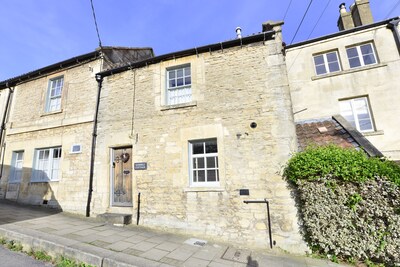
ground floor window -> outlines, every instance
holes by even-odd
[[[52,147],[54,148],[36,149],[35,152],[35,159],[32,178],[32,182],[58,181],[59,177],[61,157],[61,153],[62,151],[61,147]]]
[[[9,183],[17,183],[21,182],[23,167],[23,161],[24,151],[14,151],[12,154],[11,172],[10,173]]]
[[[192,186],[215,186],[219,185],[218,158],[218,152],[217,139],[207,139],[209,140],[191,141],[189,143],[190,173],[190,181]]]

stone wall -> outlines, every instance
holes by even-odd
[[[89,173],[92,130],[97,88],[97,83],[93,74],[100,71],[101,60],[97,60],[59,71],[51,74],[16,86],[11,109],[10,117],[7,123],[6,148],[3,177],[1,181],[1,186],[6,198],[19,202],[37,205],[45,205],[60,208],[67,211],[83,214],[85,213],[89,180]],[[58,181],[48,182],[31,182],[32,172],[34,165],[34,159],[35,149],[58,147],[62,147],[61,163]],[[46,99],[49,79],[60,76],[64,75],[64,83],[61,100],[61,110],[56,112],[45,112]],[[9,183],[13,151],[23,151],[24,155],[23,162],[23,171],[21,183],[13,184]],[[77,144],[81,145],[82,153],[71,153],[71,146]]]
[[[244,204],[243,200],[270,200],[273,239],[278,247],[293,252],[305,253],[306,248],[299,233],[295,205],[285,182],[280,175],[280,171],[287,160],[296,149],[295,130],[291,110],[291,104],[285,65],[279,40],[259,43],[170,60],[106,77],[103,84],[100,107],[96,155],[94,195],[92,211],[96,214],[107,212],[128,212],[136,215],[137,204],[136,197],[141,192],[140,224],[152,227],[173,229],[207,238],[213,238],[238,244],[245,243],[251,246],[265,248],[269,247],[266,208],[265,204]],[[133,207],[124,208],[110,206],[110,148],[133,146],[133,162],[147,162],[147,170],[133,170]],[[218,187],[194,187],[190,185],[188,151],[189,141],[208,138],[217,138],[220,182]],[[176,106],[165,106],[165,97],[166,68],[190,63],[192,75],[192,102]],[[239,189],[249,189],[250,196],[239,196]],[[249,127],[252,122],[257,124],[256,128]]]
[[[286,51],[286,59],[295,121],[302,121],[329,117],[340,113],[339,100],[360,97],[368,97],[369,105],[375,126],[375,131],[365,134],[366,138],[386,156],[392,159],[400,160],[400,140],[398,118],[400,114],[400,106],[396,103],[396,99],[400,99],[400,91],[398,90],[400,65],[400,59],[392,31],[385,25],[333,37],[291,48]],[[373,43],[377,58],[377,64],[369,65],[352,69],[351,70],[346,52],[346,47],[367,43]],[[323,75],[316,75],[313,58],[315,54],[337,51],[341,66],[341,71],[331,73]]]

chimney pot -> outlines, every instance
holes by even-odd
[[[242,29],[240,27],[236,27],[236,31],[235,29],[236,33],[238,39],[242,38],[242,33],[241,35]]]
[[[339,9],[340,13],[346,13],[347,12],[346,9],[346,4],[345,3],[341,3],[339,7],[340,11]]]

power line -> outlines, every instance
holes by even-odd
[[[306,16],[311,5],[313,1],[314,0],[310,0],[310,2],[306,10],[300,23],[295,33],[295,34],[292,39],[290,43],[291,44],[292,44],[295,38],[296,37],[299,30]]]
[[[93,2],[94,1],[90,0],[91,4],[92,12],[94,20],[96,30],[99,43],[99,47],[102,48],[102,45],[99,32],[97,23],[95,11],[94,7]]]
[[[289,9],[292,3],[292,0],[290,0],[289,4],[285,12],[283,19],[284,22],[287,15]]]
[[[307,40],[309,39],[314,31],[320,20],[325,12],[331,1],[332,0],[329,0],[326,5],[323,11],[319,17],[312,30],[307,38]]]
[[[399,0],[386,16],[385,19],[387,19],[392,12],[399,6],[400,2],[400,0]]]

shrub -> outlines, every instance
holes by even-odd
[[[304,152],[300,152],[290,159],[284,172],[284,176],[292,182],[299,180],[317,180],[329,176],[336,180],[348,182],[364,182],[377,176],[386,177],[400,187],[400,166],[390,161],[377,158],[368,158],[363,151],[359,151],[353,148],[343,148],[333,145],[312,147],[307,148]]]

